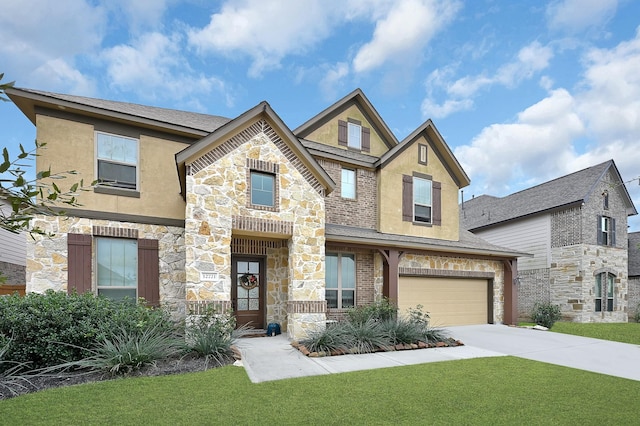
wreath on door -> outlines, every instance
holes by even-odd
[[[244,289],[250,290],[258,286],[258,277],[256,277],[256,275],[248,273],[244,273],[240,278],[240,283],[241,287],[246,288]]]

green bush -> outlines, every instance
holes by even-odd
[[[381,326],[389,340],[391,344],[395,345],[398,344],[408,344],[415,343],[419,341],[424,341],[424,327],[406,318],[399,317],[399,318],[388,320],[381,323]]]
[[[345,343],[351,353],[355,353],[359,354],[375,352],[379,348],[386,347],[391,345],[391,341],[382,325],[383,323],[372,318],[364,322],[356,322],[348,321],[343,324],[343,332],[345,339]]]
[[[11,339],[11,346],[5,355],[6,359],[28,366],[30,370],[82,359],[87,355],[87,350],[111,336],[114,330],[123,330],[134,332],[157,326],[163,329],[172,330],[176,327],[170,320],[168,314],[162,310],[149,308],[131,301],[117,302],[88,293],[80,295],[61,292],[48,291],[44,294],[30,293],[22,297],[15,295],[0,298],[0,334]]]
[[[203,315],[198,316],[194,316],[194,320],[186,326],[185,330],[187,346],[188,350],[200,357],[215,361],[219,366],[228,363],[233,357],[233,352],[231,347],[242,332],[244,328],[235,329],[236,322],[235,317],[230,314],[219,314],[213,308],[209,308]]]
[[[339,322],[313,332],[310,332],[307,338],[300,341],[300,344],[305,346],[310,352],[323,352],[330,353],[335,351],[340,352],[344,352],[348,350],[348,338],[345,333],[345,329],[344,322]]]
[[[639,303],[636,308],[636,309],[634,317],[633,317],[635,322],[640,323],[640,303]]]
[[[347,311],[347,317],[350,322],[360,324],[365,323],[369,320],[372,319],[376,321],[385,321],[389,319],[396,318],[398,309],[389,299],[383,298],[382,300],[369,305],[354,307]]]
[[[532,314],[532,321],[539,325],[541,325],[550,329],[556,321],[558,321],[561,317],[561,313],[559,305],[553,305],[547,302],[536,302],[533,309]]]

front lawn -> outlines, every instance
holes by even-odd
[[[584,323],[562,322],[556,322],[550,331],[556,332],[594,338],[640,345],[640,323]]]
[[[578,424],[628,424],[637,418],[637,397],[640,393],[640,382],[511,357],[495,357],[425,364],[252,384],[242,368],[229,366],[198,373],[170,376],[120,379],[112,381],[54,389],[0,401],[0,418],[3,424],[48,424],[189,425],[212,424],[272,425],[297,424],[323,425],[334,424]],[[594,401],[608,409],[604,419],[594,409]]]

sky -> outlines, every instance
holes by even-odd
[[[562,0],[540,1],[488,0],[271,0],[184,1],[170,0],[4,0],[0,8],[0,73],[20,87],[233,117],[266,100],[292,130],[358,87],[362,90],[400,141],[427,120],[431,119],[472,181],[464,190],[464,199],[484,194],[503,196],[613,158],[635,204],[640,207],[640,0]],[[13,104],[4,101],[0,106],[3,142],[14,153],[19,143],[32,148],[36,129]],[[630,217],[630,231],[640,231],[640,217]]]

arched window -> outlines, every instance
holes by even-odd
[[[594,287],[595,305],[595,311],[598,312],[606,311],[610,312],[614,310],[614,280],[615,276],[613,274],[606,272],[596,274],[595,289]]]

